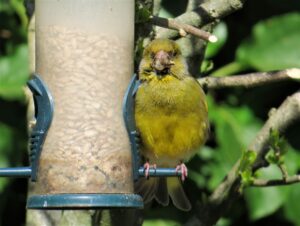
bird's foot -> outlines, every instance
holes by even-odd
[[[184,181],[188,175],[188,170],[186,166],[182,161],[181,163],[176,166],[176,172],[181,172],[181,180]]]
[[[156,170],[157,167],[156,164],[149,165],[151,164],[147,161],[144,165],[145,178],[146,176],[147,180],[149,178],[149,174],[150,168],[152,168]]]

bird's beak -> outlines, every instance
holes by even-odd
[[[152,67],[156,70],[159,71],[163,71],[165,69],[169,69],[174,63],[175,62],[171,61],[171,57],[170,56],[166,51],[160,50],[155,55],[152,63]]]

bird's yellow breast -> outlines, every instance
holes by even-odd
[[[180,80],[170,76],[166,76],[161,79],[155,77],[149,82],[143,83],[137,91],[135,112],[136,124],[142,139],[142,154],[151,161],[163,166],[174,166],[181,160],[186,160],[194,153],[196,149],[204,143],[206,139],[208,127],[207,108],[205,100],[205,96],[197,81],[190,77]]]

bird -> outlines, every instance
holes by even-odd
[[[140,152],[145,162],[144,167],[145,177],[138,180],[135,184],[135,189],[138,194],[142,195],[145,203],[149,203],[154,199],[164,206],[168,206],[170,196],[174,206],[183,211],[190,211],[191,205],[182,187],[182,182],[187,177],[188,171],[184,162],[188,161],[199,149],[204,144],[207,139],[209,131],[208,110],[205,94],[200,85],[194,77],[189,74],[188,66],[179,46],[175,41],[168,39],[153,39],[144,49],[138,70],[138,78],[140,84],[136,92],[135,101],[135,119],[137,131],[141,142]],[[149,168],[163,167],[173,167],[182,173],[181,180],[177,177],[160,178],[154,177],[149,177]]]

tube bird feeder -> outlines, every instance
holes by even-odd
[[[59,1],[47,0],[36,0],[36,71],[47,85],[53,96],[55,107],[52,124],[45,141],[39,164],[39,171],[35,188],[35,195],[31,196],[28,202],[28,208],[42,208],[46,206],[50,208],[71,207],[142,207],[141,198],[133,193],[131,162],[131,152],[122,116],[122,99],[133,71],[134,1],[130,0],[115,1],[109,0],[63,0]]]
[[[143,208],[142,198],[133,192],[133,181],[144,175],[144,170],[139,161],[139,138],[135,127],[134,112],[134,95],[140,84],[136,75],[133,76],[134,10],[134,0],[124,0],[120,1],[108,0],[36,0],[36,72],[28,84],[34,98],[36,123],[30,135],[30,167],[6,168],[0,169],[0,176],[17,177],[30,177],[33,182],[33,194],[28,198],[27,208],[40,209],[88,208],[112,208],[116,207]],[[180,176],[176,169],[157,168],[149,170],[150,176]]]

